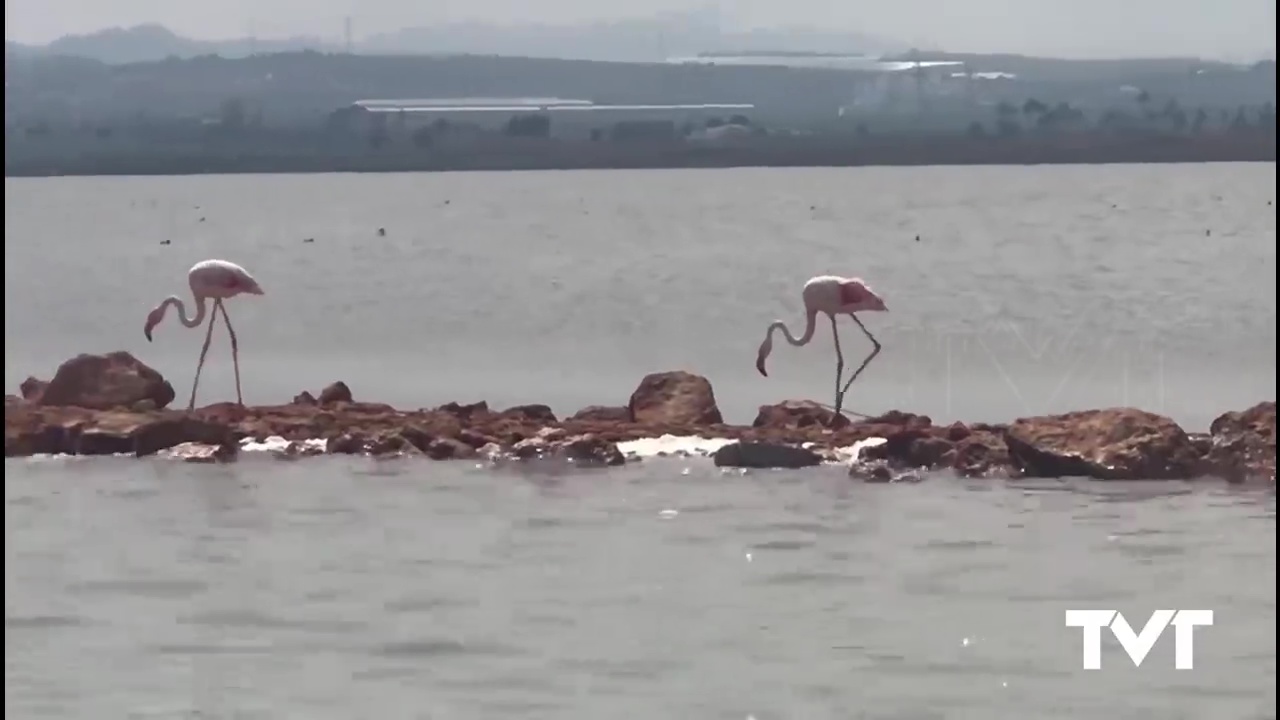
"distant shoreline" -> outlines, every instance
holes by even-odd
[[[132,176],[224,174],[276,174],[627,169],[723,169],[741,167],[849,167],[1202,163],[1217,162],[1276,162],[1275,130],[1255,130],[1195,136],[1103,136],[1088,134],[1011,138],[981,137],[894,137],[849,139],[817,136],[754,138],[730,145],[717,146],[675,142],[632,143],[541,141],[496,142],[422,150],[410,148],[361,152],[276,152],[266,147],[137,149],[133,151],[43,152],[38,148],[6,146],[5,177]]]

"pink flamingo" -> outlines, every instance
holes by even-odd
[[[854,313],[859,312],[888,311],[884,302],[862,279],[834,276],[817,276],[806,282],[802,291],[806,315],[806,327],[801,337],[795,338],[782,320],[771,323],[759,350],[756,366],[761,375],[767,377],[765,362],[772,350],[774,331],[780,329],[789,343],[794,346],[806,346],[815,334],[817,313],[824,313],[830,318],[837,355],[835,413],[840,414],[844,396],[853,382],[881,350],[881,345]],[[836,320],[836,314],[848,314],[874,345],[872,351],[843,386],[841,384],[844,362]]]
[[[210,345],[214,324],[220,310],[230,336],[238,404],[243,405],[238,357],[238,344],[236,335],[222,301],[241,294],[264,295],[263,291],[255,279],[243,267],[227,261],[212,259],[196,263],[188,273],[188,281],[197,306],[195,318],[188,318],[183,300],[176,296],[170,296],[148,314],[144,328],[144,333],[148,341],[152,341],[152,329],[164,319],[167,309],[171,306],[177,306],[181,323],[188,328],[200,327],[207,314],[207,300],[213,299],[213,310],[195,374],[188,411],[194,409],[197,388],[201,371]]]

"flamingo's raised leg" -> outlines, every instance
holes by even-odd
[[[852,384],[865,369],[869,364],[880,352],[882,347],[878,341],[867,329],[860,320],[853,312],[848,314],[857,324],[872,343],[873,347],[871,352],[848,380],[842,388],[838,390],[836,405],[836,411],[839,412],[845,395]],[[837,340],[837,348],[839,347]]]

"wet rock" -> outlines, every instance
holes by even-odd
[[[11,407],[17,407],[25,405],[27,402],[24,398],[10,394],[5,394],[5,402],[6,408]]]
[[[61,364],[50,382],[38,392],[38,403],[47,406],[70,406],[103,410],[118,408],[128,408],[143,400],[151,400],[156,408],[165,408],[176,397],[173,388],[158,372],[144,364],[129,353],[121,351],[103,355],[81,354]],[[24,392],[36,392],[31,379],[24,383]]]
[[[863,449],[863,457],[868,460],[884,460],[897,467],[921,467],[931,469],[938,468],[944,455],[952,449],[952,444],[944,437],[930,430],[896,425],[875,425],[878,431],[878,436],[884,438],[884,443]]]
[[[469,459],[477,456],[477,449],[460,440],[446,437],[438,437],[431,440],[424,451],[429,458],[436,460]]]
[[[283,449],[271,451],[272,456],[280,460],[295,460],[307,457],[319,456],[324,454],[325,450],[310,444],[298,442],[289,442]]]
[[[354,402],[350,388],[342,381],[337,381],[324,388],[321,392],[317,402],[323,406],[338,403],[350,403]]]
[[[1112,408],[1019,419],[1009,426],[1005,440],[1014,463],[1031,477],[1063,477],[1076,476],[1110,480],[1163,479],[1189,479],[1197,476],[1201,469],[1201,459],[1189,437],[1175,422],[1166,417],[1131,408]]]
[[[549,428],[550,432],[545,432],[537,436],[522,440],[511,446],[510,455],[521,460],[544,459],[556,459],[563,460],[585,467],[596,467],[615,466],[625,464],[625,458],[614,443],[594,435],[588,434],[566,436],[562,430]]]
[[[551,448],[550,444],[546,439],[538,437],[531,437],[519,441],[510,446],[510,454],[517,459],[525,460],[542,457],[549,455]]]
[[[136,426],[131,434],[133,445],[132,452],[138,457],[144,457],[181,444],[191,442],[222,447],[227,446],[238,448],[239,439],[234,429],[228,425],[175,413],[167,413],[148,422]]]
[[[1264,482],[1275,483],[1276,469],[1276,402],[1264,402],[1240,412],[1228,412],[1215,419],[1210,427],[1205,455],[1207,472],[1222,477],[1231,483]]]
[[[714,464],[719,467],[771,468],[778,469],[793,469],[816,466],[822,463],[822,456],[813,450],[795,446],[761,442],[737,442],[722,446],[713,455]]]
[[[606,467],[624,465],[626,460],[616,444],[592,434],[584,434],[557,441],[556,453],[582,466]]]
[[[164,456],[189,463],[204,464],[214,464],[234,461],[238,455],[238,448],[235,444],[219,445],[212,445],[191,442],[179,444],[165,451]]]
[[[583,408],[571,416],[568,420],[582,422],[586,421],[597,422],[628,423],[632,421],[630,409],[624,406],[602,406],[594,405]]]
[[[883,461],[855,462],[849,467],[848,476],[854,479],[873,484],[908,482],[913,483],[922,481],[924,477],[920,472],[913,470],[904,470],[900,468],[895,468]]]
[[[632,395],[628,406],[634,422],[643,424],[689,426],[719,424],[723,422],[721,413],[717,406],[711,384],[705,377],[682,371],[672,371],[646,375]]]
[[[757,415],[752,424],[754,428],[784,429],[831,428],[842,428],[852,424],[849,418],[815,402],[806,400],[787,400],[780,403],[760,406]]]

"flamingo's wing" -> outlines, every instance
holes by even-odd
[[[859,305],[875,296],[865,284],[860,279],[849,279],[840,283],[840,301],[842,306]]]

